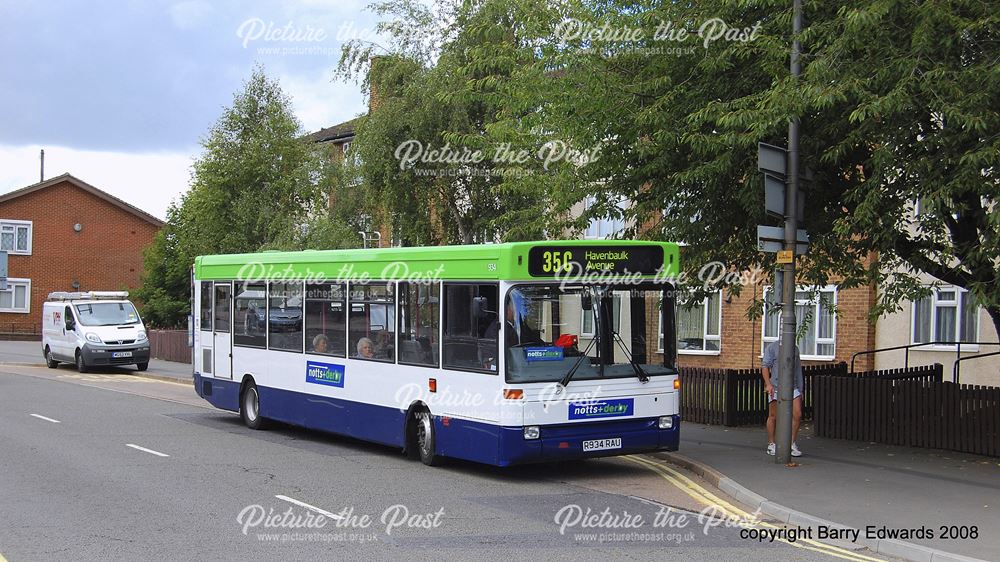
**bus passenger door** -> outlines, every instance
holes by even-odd
[[[213,344],[215,373],[216,378],[232,379],[232,335],[231,331],[232,317],[232,285],[228,282],[222,283],[216,282],[214,286],[213,302],[214,318]]]
[[[200,282],[198,324],[200,348],[197,350],[195,370],[203,376],[214,376],[214,359],[213,306],[213,282]]]

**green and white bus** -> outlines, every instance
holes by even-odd
[[[246,425],[256,429],[273,420],[397,447],[431,465],[448,456],[497,466],[677,449],[679,440],[679,382],[676,366],[673,281],[679,272],[678,246],[672,243],[574,240],[467,246],[280,252],[197,257],[193,269],[194,327],[194,381],[198,394],[219,408],[239,412]]]

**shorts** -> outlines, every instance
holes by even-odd
[[[769,403],[778,400],[778,395],[777,397],[778,391],[776,387],[771,395],[767,398]],[[801,389],[795,388],[793,392],[793,400],[802,396]]]

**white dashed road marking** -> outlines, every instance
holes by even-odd
[[[126,444],[126,446],[133,448],[137,450],[152,454],[157,456],[164,457],[169,457],[169,455],[133,444]]]
[[[343,517],[300,501],[283,495],[276,495],[275,497],[281,500],[303,507],[332,519],[337,520],[343,519]]]

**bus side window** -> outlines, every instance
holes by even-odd
[[[344,284],[328,283],[306,284],[305,325],[306,351],[310,353],[344,357],[347,337],[346,288]]]
[[[426,283],[415,283],[401,282],[399,286],[400,312],[399,318],[400,364],[437,367],[439,363],[439,304],[440,282]]]
[[[234,300],[234,308],[233,345],[264,348],[266,344],[267,319],[266,314],[266,287],[264,283],[245,283],[238,284]]]
[[[450,283],[445,285],[443,352],[445,367],[465,370],[497,372],[498,336],[501,318],[497,310],[499,290],[496,284],[470,284]]]
[[[200,305],[200,329],[203,331],[213,331],[213,308],[212,306],[213,282],[201,282],[201,287],[200,296],[201,300]]]
[[[395,362],[395,286],[393,282],[371,281],[366,284],[351,284],[349,294],[349,317],[348,328],[349,332],[348,353],[352,358],[389,362]]]
[[[270,283],[268,318],[268,344],[270,349],[288,351],[303,352],[303,298],[301,281],[291,283]]]

